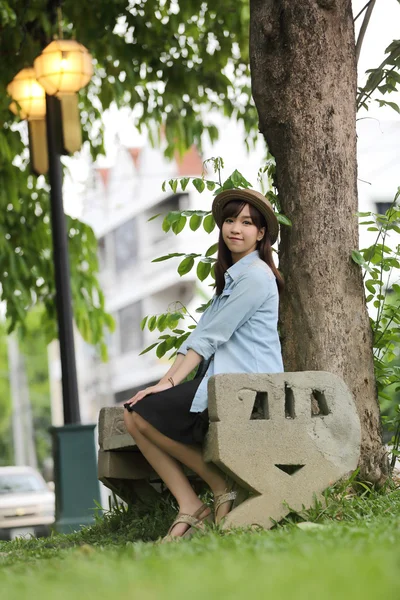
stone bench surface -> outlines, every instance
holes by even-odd
[[[211,377],[208,385],[210,426],[204,446],[205,459],[216,464],[249,493],[250,497],[231,512],[225,522],[225,527],[258,524],[267,528],[284,517],[288,511],[283,502],[288,502],[292,509],[301,510],[303,505],[310,506],[327,487],[354,470],[358,464],[361,439],[360,422],[352,395],[342,379],[333,374],[325,372],[299,372],[274,374],[224,374]],[[115,457],[117,453],[129,452],[133,463],[135,455],[142,458],[132,438],[125,430],[122,407],[109,407],[101,409],[99,419],[99,455],[110,453]],[[110,457],[102,456],[102,464],[108,464],[108,477],[113,469]],[[119,471],[129,475],[129,464],[126,459]],[[137,473],[132,465],[132,478],[138,478]],[[142,460],[138,473],[144,473]]]

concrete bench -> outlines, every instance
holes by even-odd
[[[360,422],[352,396],[346,385],[338,376],[325,372],[298,372],[277,374],[227,374],[211,377],[209,383],[209,409],[210,427],[203,449],[205,460],[213,462],[238,483],[246,499],[232,510],[225,521],[224,527],[258,525],[268,528],[288,514],[289,508],[299,511],[312,505],[327,487],[356,469],[359,459],[361,435]],[[99,446],[98,477],[103,483],[129,504],[139,499],[150,504],[159,495],[154,484],[160,479],[141,454],[130,435],[125,430],[122,407],[110,407],[101,409],[99,420]]]

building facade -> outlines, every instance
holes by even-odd
[[[159,381],[169,367],[167,355],[159,360],[153,350],[139,357],[142,350],[155,341],[161,333],[140,328],[140,323],[145,316],[161,314],[181,303],[198,319],[195,309],[211,294],[211,278],[200,284],[194,269],[184,277],[178,276],[177,267],[182,258],[153,263],[152,259],[172,253],[204,253],[217,238],[217,232],[208,235],[202,227],[194,233],[187,226],[179,235],[161,230],[163,218],[170,211],[200,209],[207,210],[211,207],[212,196],[210,192],[199,195],[191,184],[183,193],[162,190],[162,182],[177,177],[202,176],[202,159],[194,147],[180,160],[167,161],[161,151],[149,147],[137,148],[119,147],[114,166],[107,168],[92,167],[83,197],[84,204],[81,219],[92,227],[98,240],[100,282],[105,295],[107,311],[112,314],[116,324],[115,330],[107,339],[109,355],[109,362],[103,363],[92,346],[84,342],[77,331],[75,336],[77,368],[82,422],[96,422],[101,407],[113,405],[130,398],[137,390]],[[62,424],[62,406],[60,390],[61,377],[57,344],[53,344],[49,353],[52,384],[53,423]],[[161,216],[149,221],[156,213]]]

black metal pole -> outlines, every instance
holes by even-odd
[[[53,255],[56,289],[56,303],[61,361],[64,424],[80,424],[80,414],[73,332],[73,323],[72,300],[70,282],[70,273],[66,221],[63,207],[62,186],[62,168],[60,159],[62,147],[62,132],[60,102],[55,96],[46,95],[46,119],[50,186],[51,186],[50,196],[53,248]]]

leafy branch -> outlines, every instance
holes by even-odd
[[[360,225],[367,227],[367,231],[377,232],[377,237],[373,245],[361,250],[352,252],[352,260],[362,267],[366,293],[366,302],[371,303],[376,311],[376,317],[370,319],[373,337],[374,366],[378,395],[382,411],[388,413],[383,419],[387,428],[394,433],[392,440],[392,468],[399,451],[400,443],[400,415],[399,406],[393,394],[398,394],[400,390],[400,377],[399,354],[398,350],[400,345],[400,278],[394,283],[390,282],[395,271],[399,275],[400,267],[400,243],[393,249],[385,243],[391,232],[400,234],[400,209],[398,202],[400,195],[399,187],[391,205],[384,215],[368,212],[356,213],[360,219]]]

